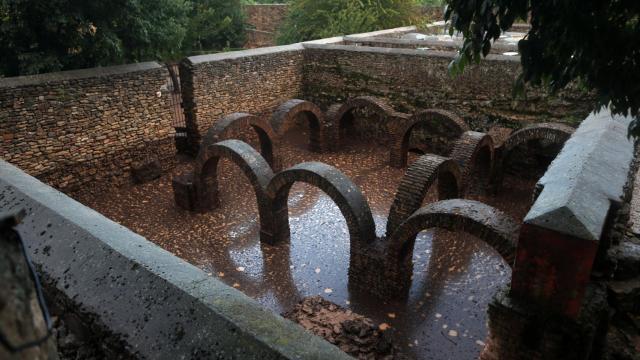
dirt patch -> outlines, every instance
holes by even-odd
[[[296,322],[309,331],[335,345],[348,354],[358,359],[408,359],[398,351],[391,340],[393,330],[385,323],[376,325],[372,319],[354,313],[318,296],[306,297],[288,313],[283,315],[287,318]]]

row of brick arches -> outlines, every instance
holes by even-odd
[[[398,244],[412,244],[420,228],[443,227],[449,229],[456,229],[481,234],[480,238],[491,244],[500,244],[497,250],[509,260],[512,254],[509,247],[505,247],[503,239],[510,236],[494,224],[509,223],[498,210],[485,211],[485,215],[493,213],[493,218],[478,219],[480,212],[473,210],[468,214],[462,213],[454,206],[448,214],[446,204],[429,211],[439,213],[436,217],[424,216],[428,211],[423,208],[412,211],[407,218],[403,219],[391,236],[376,239],[375,226],[369,205],[358,187],[346,176],[337,169],[326,164],[315,162],[302,163],[275,174],[267,161],[251,146],[239,140],[229,139],[209,145],[201,150],[191,175],[174,178],[174,191],[178,205],[197,211],[207,211],[220,206],[217,178],[217,169],[220,158],[228,159],[241,169],[255,191],[259,214],[261,243],[272,244],[289,240],[289,218],[287,202],[290,189],[295,182],[304,182],[316,186],[332,198],[346,220],[349,231],[351,252],[350,271],[351,281],[364,285],[378,295],[397,295],[402,293],[389,290],[396,288],[403,282],[397,282],[399,276],[410,283],[411,273],[401,270],[407,268],[407,250],[397,251]],[[455,162],[435,155],[425,155],[416,164],[435,163],[442,181],[442,193],[447,197],[454,197],[458,195],[459,171]],[[384,266],[385,274],[397,274],[392,276],[371,277],[371,273],[380,271],[379,266]],[[459,199],[457,203],[474,209],[482,205]],[[412,246],[403,245],[406,250]],[[426,180],[424,188],[429,188]],[[475,224],[473,229],[467,224]],[[454,185],[448,184],[450,179]]]
[[[274,150],[277,146],[277,141],[294,123],[296,118],[303,114],[308,121],[309,129],[309,149],[315,153],[337,149],[344,140],[341,136],[342,125],[352,119],[356,110],[365,108],[371,110],[380,117],[391,119],[388,131],[392,140],[390,152],[390,166],[402,168],[406,166],[412,132],[416,127],[423,126],[431,131],[447,138],[452,143],[451,150],[441,155],[447,155],[456,160],[461,156],[465,159],[465,154],[454,154],[452,150],[461,148],[457,146],[460,141],[475,142],[479,133],[471,134],[468,126],[464,120],[452,112],[439,109],[427,109],[412,115],[397,112],[382,99],[369,96],[361,96],[349,100],[342,104],[335,104],[329,107],[326,114],[316,105],[308,101],[297,99],[291,99],[281,104],[273,113],[270,120],[245,113],[233,113],[217,121],[207,132],[200,147],[205,147],[218,141],[228,139],[231,132],[246,126],[251,126],[257,134],[260,144],[260,152],[270,165],[277,170],[278,164]],[[536,139],[562,144],[573,133],[573,128],[562,124],[544,123],[526,127],[513,133],[497,151],[494,181],[501,183],[502,162],[515,147]],[[479,154],[483,162],[494,161],[494,155],[484,152]],[[487,135],[481,140],[486,143],[493,140]]]
[[[465,231],[487,242],[511,265],[514,256],[518,225],[504,213],[487,205],[475,201],[462,199],[469,190],[471,184],[488,182],[494,168],[495,153],[506,154],[521,143],[538,138],[562,143],[570,136],[571,128],[555,124],[540,124],[516,131],[496,152],[490,135],[467,130],[463,121],[444,111],[429,110],[421,113],[422,120],[399,116],[390,107],[377,103],[378,113],[403,119],[402,126],[397,129],[402,138],[396,143],[406,147],[407,133],[420,121],[444,121],[454,134],[458,134],[448,157],[432,154],[423,155],[409,167],[399,186],[388,217],[386,236],[376,239],[374,222],[368,203],[357,186],[336,168],[319,162],[302,163],[280,172],[274,172],[273,141],[285,131],[297,114],[306,113],[310,123],[310,150],[323,151],[327,149],[326,142],[338,144],[339,128],[327,118],[342,119],[359,106],[370,106],[373,98],[359,99],[329,109],[326,117],[315,104],[301,100],[290,100],[280,105],[269,122],[246,113],[238,113],[225,117],[210,129],[203,142],[192,173],[174,178],[174,191],[178,206],[195,211],[207,211],[220,206],[217,181],[217,165],[221,158],[229,159],[240,168],[251,183],[256,194],[260,221],[260,238],[265,245],[290,240],[288,200],[289,191],[294,183],[303,182],[314,185],[326,193],[336,203],[348,225],[351,252],[350,269],[350,283],[357,283],[379,296],[396,296],[408,290],[411,282],[411,255],[416,236],[420,231],[432,228]],[[260,153],[244,142],[227,138],[233,135],[232,129],[247,125],[253,127],[260,141]],[[437,181],[439,202],[420,207],[431,185]]]

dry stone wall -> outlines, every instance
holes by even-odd
[[[528,89],[526,101],[514,101],[512,95],[512,85],[520,72],[519,57],[492,55],[477,66],[471,66],[459,77],[451,77],[446,68],[456,53],[402,49],[353,46],[305,44],[304,93],[308,99],[324,106],[358,96],[369,95],[387,99],[398,112],[413,113],[418,109],[439,108],[452,111],[464,117],[475,130],[484,130],[495,122],[511,127],[521,127],[521,123],[550,121],[569,123],[576,123],[587,115],[593,102],[591,97],[578,89],[571,88],[552,98],[539,89]]]
[[[175,149],[168,98],[160,91],[166,84],[167,70],[155,62],[0,79],[0,154],[2,158],[16,165],[30,174],[66,192],[74,192],[90,182],[94,186],[102,184],[123,184],[130,180],[132,166],[151,160],[157,160],[165,171],[173,166]]]
[[[255,49],[231,53],[197,56],[185,59],[181,64],[181,81],[183,92],[183,103],[191,152],[196,153],[201,140],[209,127],[218,119],[235,112],[244,112],[269,116],[271,112],[286,100],[299,97],[302,91],[303,48],[300,44],[280,47]]]
[[[245,48],[255,48],[259,47],[272,46],[276,44],[277,31],[283,22],[287,14],[288,8],[288,4],[256,4],[254,5],[246,5],[244,8],[246,19],[246,23],[250,26],[247,30],[247,40],[245,44]]]

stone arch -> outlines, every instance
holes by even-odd
[[[458,197],[461,184],[461,176],[458,166],[456,162],[448,158],[433,154],[428,154],[419,157],[407,170],[401,181],[390,209],[388,218],[386,231],[387,235],[391,235],[412,213],[420,208],[425,197],[434,181],[438,179],[438,196],[439,200],[454,198]]]
[[[496,188],[500,187],[502,183],[504,174],[504,163],[508,158],[512,151],[519,146],[533,140],[546,140],[556,144],[562,144],[570,138],[575,129],[567,125],[558,123],[540,123],[525,127],[514,132],[509,136],[498,150],[500,155],[496,162],[495,176],[493,182]]]
[[[231,139],[219,142],[201,149],[200,155],[196,160],[192,174],[196,203],[196,210],[203,212],[216,208],[220,205],[217,172],[219,160],[223,158],[229,159],[240,168],[250,182],[256,195],[261,227],[261,241],[270,242],[272,233],[270,225],[272,225],[271,202],[266,193],[266,189],[274,174],[271,168],[263,157],[252,147],[243,141]]]
[[[345,175],[334,167],[320,162],[306,162],[294,166],[275,175],[269,184],[267,192],[272,201],[273,214],[275,223],[274,241],[288,241],[290,234],[288,214],[288,197],[290,189],[295,182],[304,182],[316,186],[332,198],[341,211],[346,220],[350,235],[351,249],[361,248],[375,240],[375,226],[372,214],[368,204],[358,187]]]
[[[348,100],[343,104],[335,104],[329,107],[326,114],[328,120],[331,125],[331,131],[327,141],[339,147],[340,141],[340,135],[341,127],[346,118],[351,116],[351,112],[356,109],[368,108],[372,110],[380,116],[391,117],[397,117],[397,114],[393,108],[383,99],[371,96],[360,96]]]
[[[201,143],[201,151],[208,146],[229,138],[229,133],[242,127],[251,126],[258,136],[260,144],[260,152],[269,165],[275,168],[274,143],[276,136],[269,122],[262,118],[246,113],[237,112],[226,116],[214,123],[208,130]]]
[[[488,185],[492,174],[494,155],[494,148],[493,141],[490,135],[483,133],[472,131],[467,131],[462,134],[455,144],[450,154],[450,158],[457,162],[460,168],[462,177],[462,189],[466,192],[472,182],[476,182],[484,186]]]
[[[456,138],[462,135],[464,132],[469,130],[468,126],[462,118],[451,112],[445,110],[435,109],[429,109],[419,112],[411,116],[408,121],[403,126],[399,127],[398,131],[394,134],[394,138],[390,153],[390,165],[394,167],[401,168],[407,166],[407,155],[409,148],[410,137],[413,129],[420,124],[427,124],[432,128],[444,127],[446,133],[451,135]]]
[[[391,236],[388,240],[385,253],[386,261],[387,286],[393,289],[389,293],[405,294],[411,285],[411,277],[413,270],[412,255],[416,237],[420,231],[432,228],[439,228],[454,231],[463,231],[475,236],[484,241],[495,249],[509,265],[513,266],[519,229],[519,224],[501,211],[483,203],[477,201],[461,199],[450,199],[429,204],[413,213]]]
[[[281,136],[285,133],[288,128],[297,115],[303,113],[309,115],[309,128],[310,132],[309,147],[309,151],[320,152],[324,149],[324,143],[323,138],[326,137],[327,125],[324,114],[318,106],[311,102],[298,99],[291,99],[281,104],[272,115],[271,122],[272,127],[277,134]]]

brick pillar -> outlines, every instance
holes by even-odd
[[[607,244],[600,241],[606,234],[607,223],[612,212],[612,203],[621,200],[633,155],[633,145],[626,135],[630,118],[612,116],[607,110],[588,116],[566,143],[536,187],[537,199],[525,218],[520,232],[510,290],[496,297],[489,307],[489,338],[481,359],[586,359],[598,357],[599,343],[603,338],[608,316],[605,287],[591,276],[597,253],[606,250]]]

